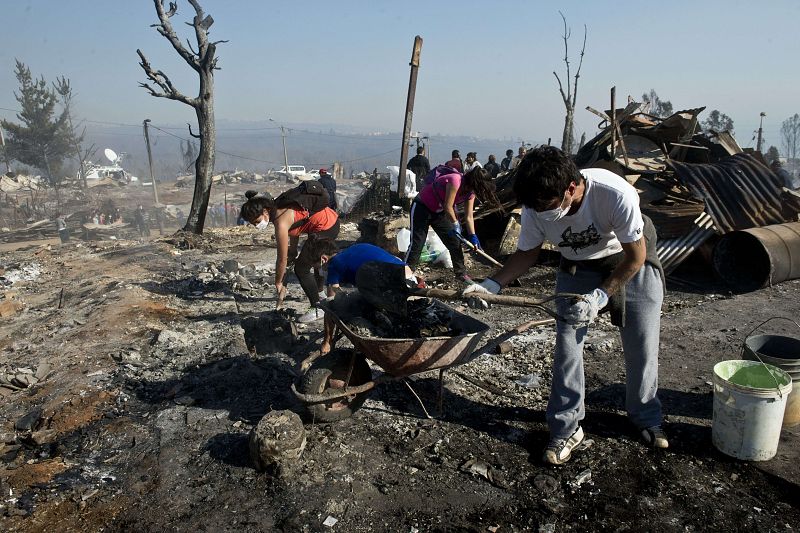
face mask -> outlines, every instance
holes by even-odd
[[[259,223],[254,226],[259,230],[265,230],[269,227],[269,222],[265,220],[262,219]]]
[[[545,222],[554,222],[559,220],[565,216],[569,212],[569,207],[563,209],[559,208],[541,212],[535,212],[537,217],[541,220]]]
[[[539,212],[535,211],[537,217],[541,220],[545,222],[553,222],[557,221],[566,216],[570,209],[572,205],[568,205],[563,209],[560,204],[557,208],[545,211]],[[566,199],[566,192],[564,197]],[[562,203],[563,205],[563,198]]]

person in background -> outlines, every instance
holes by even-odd
[[[484,166],[485,169],[491,173],[492,178],[496,178],[500,171],[500,167],[496,161],[495,155],[490,154],[487,162]]]
[[[425,176],[430,172],[430,163],[428,159],[424,154],[424,147],[420,146],[416,148],[416,155],[409,160],[406,167],[415,174],[416,188],[417,191],[421,191],[424,185]]]
[[[318,181],[321,183],[328,193],[329,197],[329,202],[328,207],[335,211],[337,210],[336,187],[336,180],[328,172],[326,168],[320,168]]]
[[[476,168],[464,175],[447,165],[440,165],[431,171],[433,175],[431,180],[416,197],[412,203],[410,218],[411,241],[405,256],[405,262],[412,268],[416,268],[430,227],[434,230],[450,253],[456,278],[464,283],[472,283],[471,278],[467,275],[460,241],[461,225],[455,211],[455,206],[463,204],[466,238],[477,247],[481,246],[478,237],[475,233],[473,214],[475,197],[492,207],[500,207],[489,172],[482,168]]]
[[[142,205],[139,205],[134,214],[134,218],[136,227],[140,237],[150,236],[150,232],[149,225],[146,212],[144,210]]]
[[[277,247],[277,255],[275,267],[275,285],[278,303],[281,304],[286,294],[285,279],[290,253],[293,259],[297,248],[300,235],[305,234],[309,237],[294,265],[294,271],[304,292],[309,300],[310,308],[305,314],[298,318],[298,322],[305,323],[316,321],[323,317],[322,310],[315,308],[320,298],[319,293],[323,288],[322,279],[311,255],[313,239],[335,239],[339,233],[340,223],[337,213],[328,207],[315,206],[313,213],[298,204],[293,204],[286,207],[277,207],[276,199],[266,196],[259,196],[253,191],[248,191],[246,195],[247,201],[241,206],[240,217],[260,230],[266,230],[270,222],[274,224]]]
[[[661,306],[664,294],[664,274],[656,253],[656,233],[652,222],[641,214],[638,194],[635,188],[608,170],[596,168],[578,170],[569,155],[552,146],[541,146],[528,153],[517,168],[514,192],[523,206],[518,249],[493,276],[464,290],[463,296],[474,295],[469,305],[489,306],[478,297],[487,293],[498,294],[502,288],[525,274],[537,262],[544,240],[557,244],[562,257],[556,280],[555,293],[582,293],[581,299],[557,299],[557,312],[565,319],[557,321],[552,383],[546,416],[551,438],[543,453],[543,462],[556,465],[569,461],[573,451],[583,449],[585,436],[580,424],[584,417],[585,380],[583,366],[583,350],[589,327],[601,310],[608,306],[613,324],[619,327],[626,370],[625,408],[631,421],[637,428],[644,443],[652,448],[668,448],[668,440],[661,427],[663,416],[658,394],[658,361]]]
[[[463,162],[461,159],[459,150],[453,150],[451,154],[451,160],[445,163],[445,165],[462,173],[463,167]]]
[[[155,218],[156,224],[159,230],[159,235],[164,235],[165,216],[164,209],[161,204],[156,204],[155,209]]]
[[[520,163],[525,156],[526,150],[524,146],[521,146],[518,150],[518,156],[514,157],[509,166],[509,170],[515,169]]]
[[[500,167],[501,171],[506,171],[510,170],[510,166],[512,162],[513,158],[513,150],[509,149],[506,152],[506,156],[501,162]]]
[[[464,166],[463,173],[465,174],[476,168],[482,168],[481,163],[477,159],[477,152],[469,152],[466,157],[464,162]]]
[[[69,241],[69,232],[64,215],[60,213],[56,216],[55,222],[56,226],[61,242],[65,243]]]

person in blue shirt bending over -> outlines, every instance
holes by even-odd
[[[382,264],[376,271],[403,267],[406,281],[415,286],[419,286],[419,282],[405,262],[379,247],[371,244],[361,243],[353,245],[339,251],[334,241],[330,239],[319,239],[310,244],[315,247],[311,252],[311,257],[318,258],[318,263],[321,269],[327,271],[326,280],[326,293],[328,298],[334,297],[342,285],[355,286],[358,270],[367,265],[373,268],[375,263]],[[320,350],[324,354],[330,352],[335,323],[326,316],[325,321],[325,334]]]

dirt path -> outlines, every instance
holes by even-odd
[[[4,262],[35,262],[43,268],[39,279],[11,287],[25,308],[0,322],[0,365],[6,373],[50,363],[50,375],[27,389],[5,395],[1,408],[0,528],[7,531],[162,530],[326,531],[323,521],[332,516],[338,531],[514,531],[657,530],[661,531],[786,530],[800,524],[800,431],[783,431],[778,457],[766,463],[746,463],[727,458],[710,445],[712,363],[735,357],[744,336],[758,323],[771,315],[800,316],[800,281],[740,296],[670,292],[662,321],[661,389],[672,448],[659,453],[642,448],[623,416],[623,366],[614,329],[603,320],[592,332],[586,355],[587,415],[584,426],[595,444],[562,468],[547,468],[538,461],[547,436],[543,415],[549,387],[553,330],[540,327],[516,338],[511,352],[484,357],[447,374],[443,416],[429,420],[403,382],[381,385],[353,418],[334,424],[319,424],[306,417],[308,444],[296,473],[275,480],[254,470],[247,453],[247,434],[266,412],[280,408],[305,413],[289,391],[296,363],[317,348],[319,324],[293,334],[284,317],[275,313],[269,268],[275,253],[245,228],[212,233],[200,250],[177,250],[167,244],[119,242],[11,252]],[[500,332],[530,318],[529,313],[496,308],[474,315]],[[436,375],[419,375],[408,382],[431,413],[435,412]],[[552,268],[536,268],[515,293],[541,295],[550,287]],[[247,283],[224,271],[223,260],[234,258],[244,265]],[[299,288],[292,283],[288,306],[297,312],[306,310]],[[14,430],[14,425],[37,409],[32,431]],[[535,373],[540,381],[530,389],[516,384],[515,379]]]

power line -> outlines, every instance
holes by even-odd
[[[273,161],[269,161],[230,153],[217,149],[215,153],[222,154],[241,159],[273,165],[280,164]],[[158,130],[168,135],[187,142],[191,142],[190,140],[167,131],[156,126],[151,123],[150,126],[154,129]]]

